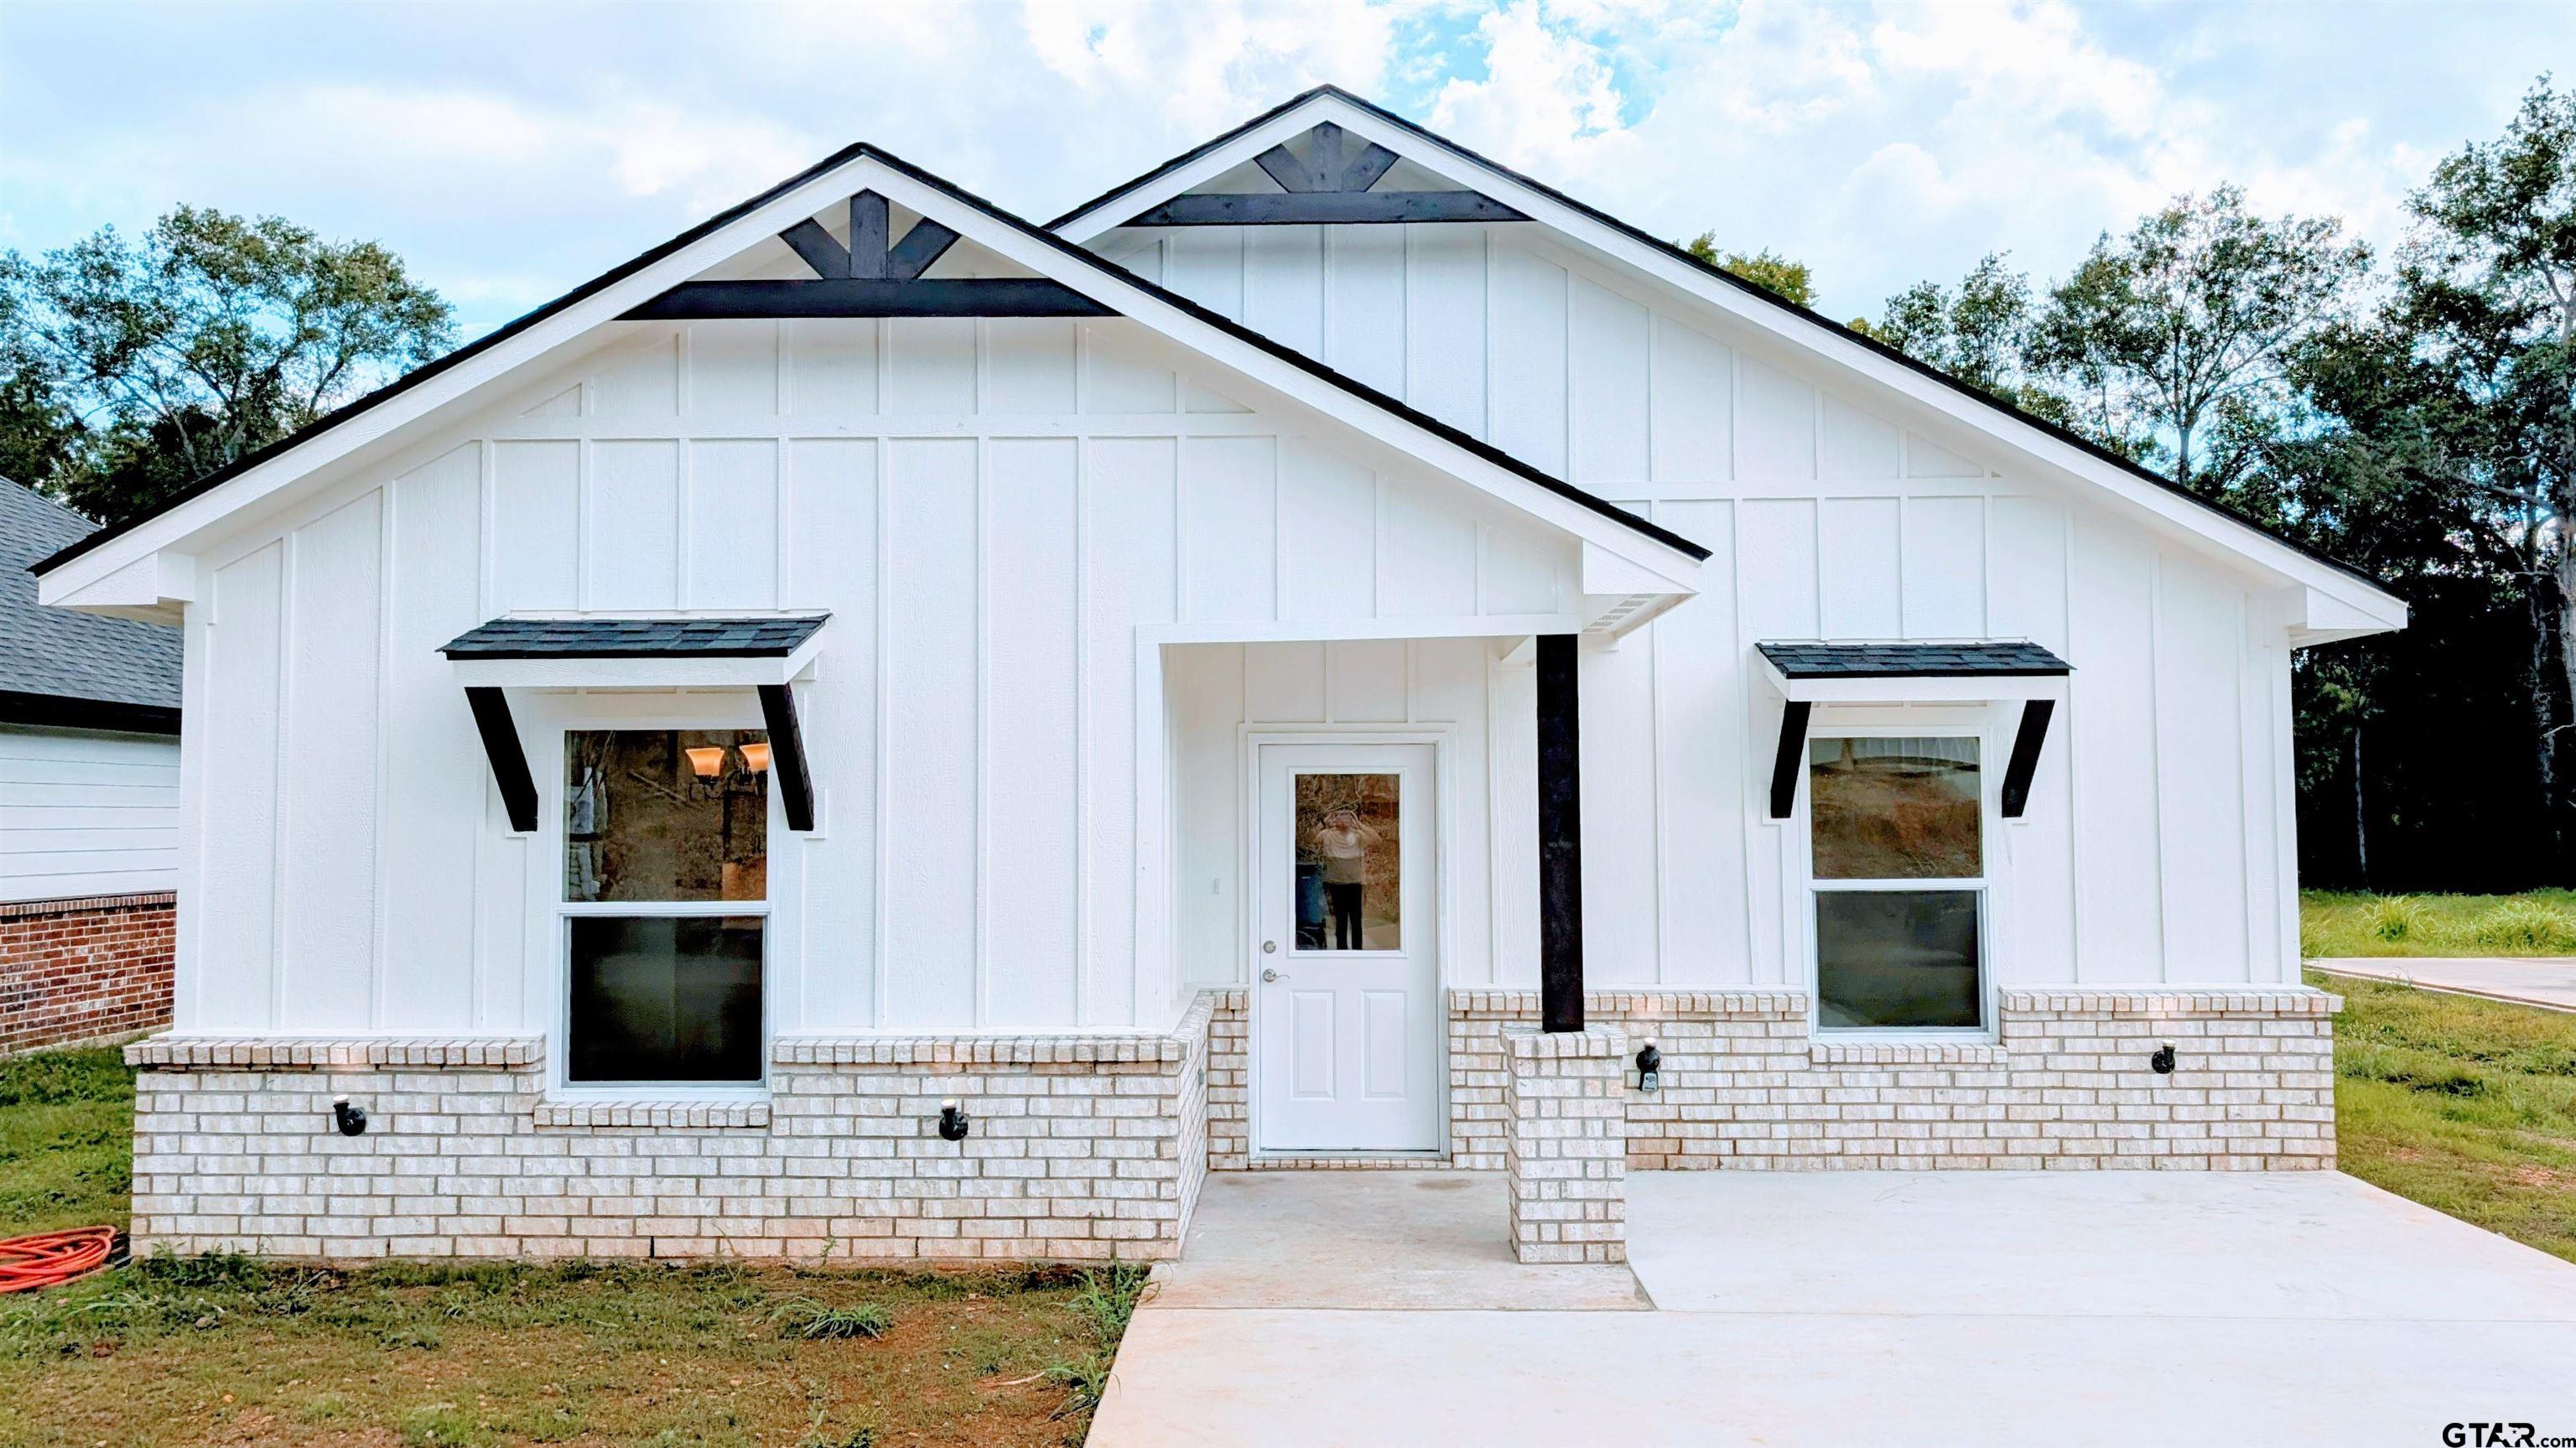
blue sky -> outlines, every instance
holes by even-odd
[[[1038,220],[1322,80],[1338,82],[1662,235],[1714,232],[1726,248],[1775,248],[1815,266],[1829,313],[1875,316],[1885,296],[1923,275],[1951,279],[1991,248],[2046,276],[2165,196],[2235,180],[2267,211],[2332,212],[2383,246],[2403,235],[2403,196],[2442,154],[2497,133],[2536,74],[2554,67],[2576,82],[2576,6],[2560,4],[1667,4],[1654,0],[1332,3],[757,4],[126,4],[0,0],[0,247],[50,249],[108,223],[133,230],[178,201],[286,215],[332,235],[382,240],[457,304],[469,336],[538,304],[853,139],[868,139]]]

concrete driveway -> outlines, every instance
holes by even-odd
[[[1625,1268],[1520,1268],[1508,1258],[1497,1176],[1428,1172],[1228,1174],[1210,1177],[1186,1252],[1135,1318],[1089,1441],[1093,1448],[1175,1445],[1966,1444],[2441,1444],[2446,1423],[2528,1420],[2541,1436],[2576,1433],[2576,1267],[2333,1173],[1649,1173],[1630,1178],[1633,1275]]]
[[[2576,958],[2465,958],[2389,957],[2385,958],[2330,958],[2307,961],[2308,967],[2330,974],[2395,982],[2456,993],[2486,997],[2576,1013]]]

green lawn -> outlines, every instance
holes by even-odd
[[[183,1444],[381,1444],[411,1448],[535,1444],[828,1448],[1077,1444],[1145,1279],[1142,1269],[806,1270],[735,1264],[393,1264],[344,1272],[213,1257],[149,1260],[43,1293],[0,1297],[0,1448],[152,1448]],[[55,1052],[0,1063],[0,1236],[128,1219],[132,1077],[113,1050]]]
[[[116,1047],[48,1052],[0,1061],[0,1237],[86,1225],[126,1223],[130,1190],[133,1077]]]
[[[2576,956],[2576,890],[2543,890],[2514,895],[2380,895],[2321,891],[2303,892],[2301,899],[2301,952],[2304,958]]]
[[[2576,1015],[2310,971],[2308,981],[2344,995],[2347,1006],[2334,1028],[2340,1168],[2400,1195],[2576,1262]]]

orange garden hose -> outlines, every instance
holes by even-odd
[[[117,1234],[113,1227],[97,1226],[38,1234],[0,1241],[0,1294],[63,1284],[102,1269],[113,1251]]]

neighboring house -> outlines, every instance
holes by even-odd
[[[1515,1241],[1533,1259],[1618,1257],[1626,1167],[2324,1167],[2333,1161],[2327,998],[2299,984],[2289,669],[2294,648],[2403,626],[2405,607],[2370,580],[1339,91],[1314,92],[1040,229],[866,145],[847,150],[42,568],[48,601],[185,622],[189,799],[177,1030],[141,1047],[135,1235],[150,1245],[282,1252],[1171,1256],[1206,1169],[1431,1160],[1512,1173]],[[330,1099],[370,1113],[343,1136]]]
[[[179,629],[39,606],[29,565],[95,533],[97,524],[15,482],[0,478],[0,1053],[128,1035],[170,1024],[180,809],[179,764],[181,637]]]

